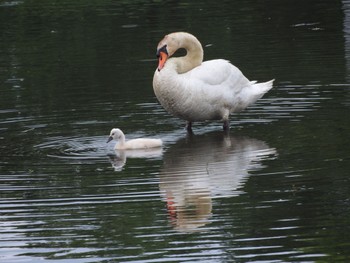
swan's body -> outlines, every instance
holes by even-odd
[[[183,32],[177,32],[165,36],[158,45],[157,50],[157,54],[159,57],[159,64],[157,69],[154,74],[153,82],[153,86],[155,94],[160,103],[167,111],[175,116],[188,121],[188,128],[191,129],[191,123],[195,121],[214,120],[220,120],[224,121],[224,129],[229,129],[229,113],[241,111],[261,98],[266,92],[272,88],[273,80],[263,83],[256,83],[256,81],[249,81],[238,68],[234,66],[226,60],[219,59],[203,62],[203,50],[201,44],[193,35]],[[174,52],[181,48],[185,48],[187,52],[186,56],[181,57],[169,58]]]
[[[107,141],[107,143],[114,139],[115,141],[116,139],[117,143],[115,146],[115,149],[120,150],[144,149],[150,148],[161,147],[163,143],[161,139],[140,138],[131,140],[125,141],[125,136],[123,132],[119,129],[115,128],[111,130],[110,135]]]

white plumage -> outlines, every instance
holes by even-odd
[[[117,128],[113,128],[110,133],[110,135],[107,141],[107,143],[114,139],[115,141],[116,139],[117,143],[115,146],[115,149],[120,150],[145,149],[150,148],[161,147],[163,143],[161,139],[141,138],[134,139],[126,141],[125,140],[125,136],[123,132],[119,129]]]
[[[217,120],[222,120],[224,123],[224,129],[229,129],[229,117],[230,113],[241,111],[263,96],[266,92],[272,88],[273,80],[263,83],[256,83],[256,81],[249,81],[238,68],[233,65],[226,60],[219,59],[203,62],[203,50],[201,44],[193,35],[183,32],[177,32],[165,36],[158,45],[157,50],[157,54],[159,57],[159,64],[154,74],[153,82],[153,86],[155,94],[160,103],[167,111],[175,116],[188,121],[188,127],[190,130],[192,121]],[[169,58],[176,50],[184,47],[188,53],[182,57]]]

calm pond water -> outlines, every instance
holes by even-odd
[[[223,262],[348,262],[350,258],[350,117],[350,1],[342,0],[213,2],[167,1],[24,0],[0,2],[0,262]],[[157,64],[155,54],[157,42],[167,33],[180,30],[192,32],[203,43],[205,59],[226,58],[239,67],[249,79],[261,81],[276,79],[274,89],[246,111],[231,117],[231,129],[228,135],[221,131],[221,123],[194,123],[194,135],[186,135],[184,122],[167,114],[156,100],[152,87],[153,73]],[[165,145],[162,150],[115,153],[113,143],[105,144],[112,127],[118,127],[125,131],[128,138],[145,137],[163,138]]]

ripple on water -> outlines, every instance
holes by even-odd
[[[47,156],[62,159],[80,159],[84,160],[95,159],[103,159],[105,160],[109,150],[106,144],[106,137],[99,136],[91,137],[62,137],[60,136],[56,137],[48,138],[46,142],[34,146],[47,154]]]
[[[220,260],[225,253],[231,252],[241,259],[260,260],[282,257],[300,258],[300,252],[287,250],[283,244],[289,241],[289,235],[297,235],[300,227],[298,219],[285,217],[271,226],[262,229],[266,231],[252,239],[239,228],[240,218],[250,217],[258,210],[263,210],[289,201],[285,199],[260,200],[253,207],[250,202],[243,203],[239,199],[245,192],[244,187],[250,175],[264,168],[264,160],[277,157],[277,151],[265,142],[252,138],[235,136],[227,137],[218,132],[218,123],[213,123],[204,127],[199,124],[195,136],[185,138],[183,128],[159,134],[166,144],[162,153],[149,153],[148,157],[162,160],[155,170],[143,161],[134,162],[130,161],[133,165],[123,170],[118,169],[124,166],[127,159],[140,158],[145,155],[136,152],[119,155],[113,150],[113,144],[106,144],[106,136],[76,137],[67,137],[59,136],[46,138],[46,141],[35,146],[39,153],[65,164],[80,163],[85,160],[92,163],[105,162],[108,167],[108,156],[114,168],[119,171],[118,176],[112,171],[97,174],[95,167],[91,176],[81,176],[81,174],[65,174],[68,170],[55,174],[17,177],[18,181],[9,176],[5,180],[7,193],[30,192],[30,195],[23,194],[23,198],[14,198],[13,194],[0,202],[0,211],[6,215],[5,220],[12,223],[0,225],[5,249],[20,247],[22,252],[38,257],[65,258],[90,256],[97,260],[100,254],[118,255],[118,261],[151,262],[155,255],[160,255],[168,261]],[[237,123],[270,121],[286,118],[298,120],[310,110],[316,110],[322,101],[315,87],[310,87],[309,91],[301,90],[297,87],[285,87],[286,97],[280,96],[276,99],[268,97],[249,109]],[[111,243],[117,240],[122,243],[106,250],[102,248],[98,250],[98,245]],[[200,232],[197,239],[194,234],[193,240],[183,240],[182,234]],[[173,121],[158,107],[155,114],[166,119],[165,123]],[[139,252],[145,248],[139,243],[156,244],[156,249],[150,248],[143,254]],[[143,133],[137,132],[127,137],[132,138],[143,136]],[[155,107],[151,104],[140,104],[140,108]],[[130,236],[129,244],[122,244],[126,236]],[[90,122],[76,122],[75,125],[90,125]],[[121,255],[120,250],[130,250]],[[157,115],[153,121],[159,124]],[[225,245],[225,239],[232,241]],[[18,255],[20,251],[14,251],[14,255]],[[261,115],[266,118],[256,119]],[[232,199],[239,200],[233,204]]]
[[[292,85],[285,83],[281,83],[277,89],[271,91],[272,95],[268,94],[251,106],[245,111],[239,114],[243,119],[238,121],[247,122],[247,117],[249,121],[257,123],[277,121],[283,119],[290,119],[294,121],[300,121],[309,112],[314,111],[320,108],[322,102],[332,98],[327,95],[327,90],[331,87],[311,84],[309,85]],[[279,93],[275,97],[274,93]],[[254,119],[254,117],[259,117],[259,119]]]

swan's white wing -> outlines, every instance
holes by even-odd
[[[232,65],[229,61],[221,59],[217,59],[204,62],[199,66],[188,72],[183,74],[186,81],[190,81],[194,85],[203,85],[208,87],[211,86],[215,86],[216,88],[219,86],[224,86],[238,91],[239,90],[250,85],[250,81],[246,78],[238,68]]]

